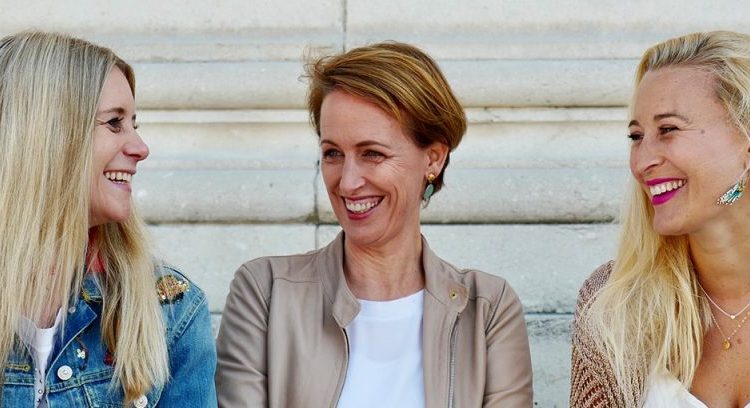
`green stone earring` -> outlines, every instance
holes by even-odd
[[[726,192],[722,196],[717,199],[717,204],[722,205],[731,205],[740,199],[743,193],[745,185],[745,180],[741,180],[736,183]]]
[[[427,176],[428,183],[423,194],[423,200],[428,203],[431,197],[434,193],[434,186],[433,182],[436,178],[435,174],[431,173],[430,172]]]
[[[721,196],[717,200],[717,204],[722,205],[731,205],[740,199],[743,193],[745,186],[746,182],[745,177],[749,169],[745,169],[740,178],[732,187]]]

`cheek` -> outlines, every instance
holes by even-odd
[[[337,190],[341,177],[341,173],[340,166],[331,165],[327,165],[321,164],[320,169],[320,174],[322,178],[323,184],[325,188],[330,200],[334,203],[334,196],[338,196]]]
[[[629,154],[629,168],[631,173],[634,177],[638,178],[637,169],[637,151],[635,147],[636,146],[631,146]]]

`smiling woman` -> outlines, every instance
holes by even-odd
[[[208,310],[203,293],[177,271],[154,260],[150,251],[145,227],[132,206],[131,185],[137,164],[148,156],[148,149],[135,130],[135,81],[132,68],[108,49],[66,35],[28,31],[0,39],[0,369],[0,407],[24,407],[177,406],[211,407],[216,405],[213,377],[215,358]]]
[[[241,265],[231,286],[217,342],[219,360],[216,379],[220,407],[530,407],[532,403],[531,365],[522,304],[504,279],[478,271],[460,269],[442,260],[430,249],[420,231],[420,206],[441,188],[450,152],[458,145],[467,127],[464,113],[435,62],[423,52],[405,43],[382,43],[351,50],[343,54],[317,60],[308,66],[309,85],[308,106],[321,148],[321,171],[331,204],[343,231],[327,247],[304,255],[262,258]]]
[[[102,90],[96,115],[96,123],[93,136],[93,145],[92,162],[94,174],[94,181],[91,186],[90,215],[89,227],[93,227],[111,222],[122,222],[129,218],[131,211],[131,185],[132,177],[136,172],[136,164],[148,156],[149,149],[136,132],[137,126],[135,122],[135,105],[130,85],[121,69],[114,67],[107,77]]]
[[[638,68],[629,131],[633,192],[623,215],[621,236],[616,260],[597,269],[581,288],[573,330],[571,407],[666,407],[749,406],[750,328],[750,269],[746,260],[750,250],[750,200],[742,197],[750,163],[750,36],[729,32],[693,33],[660,43],[646,51]]]

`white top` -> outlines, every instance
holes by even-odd
[[[35,407],[40,408],[47,408],[45,385],[46,370],[49,363],[50,354],[54,346],[55,337],[60,326],[62,314],[59,308],[56,317],[53,326],[49,328],[38,328],[32,321],[27,318],[22,316],[19,322],[19,336],[24,344],[29,348],[34,363],[35,371],[34,391],[35,399]]]
[[[648,389],[643,407],[646,408],[707,408],[709,407],[692,394],[676,379],[673,376],[665,374],[666,375],[656,376],[649,381]],[[744,407],[750,408],[750,403]]]
[[[342,392],[338,404],[338,408],[376,408],[389,407],[412,408],[425,407],[422,355],[422,321],[424,290],[400,299],[384,302],[360,300],[361,309],[359,313],[346,329],[350,349],[348,367]]]

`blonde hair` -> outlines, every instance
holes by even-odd
[[[691,264],[687,236],[660,236],[652,228],[653,210],[649,198],[637,182],[633,181],[630,196],[623,211],[619,245],[612,273],[607,283],[585,311],[586,320],[596,334],[600,348],[608,358],[628,406],[634,405],[634,398],[641,398],[645,381],[652,376],[668,372],[689,388],[700,360],[705,330],[710,326],[710,312],[700,291]],[[750,36],[725,31],[690,34],[665,41],[650,48],[644,53],[636,73],[636,88],[647,72],[666,67],[678,66],[695,68],[711,73],[715,80],[716,96],[723,104],[735,125],[747,135],[747,128],[750,123]]]
[[[15,337],[18,319],[23,314],[36,322],[48,311],[45,307],[61,304],[64,311],[76,302],[88,267],[86,258],[101,259],[105,271],[98,278],[103,294],[102,340],[114,356],[114,383],[119,381],[124,391],[126,404],[167,381],[169,374],[165,326],[154,287],[155,265],[150,252],[144,225],[133,211],[128,221],[89,228],[89,193],[92,174],[92,138],[99,97],[108,74],[116,67],[124,73],[133,91],[135,84],[132,68],[110,50],[66,35],[38,32],[26,32],[0,39],[0,359],[4,367],[12,350],[23,352]]]
[[[311,123],[320,137],[320,116],[323,100],[330,92],[339,89],[370,101],[395,118],[406,129],[416,145],[423,148],[435,142],[443,143],[452,151],[458,146],[467,128],[465,113],[435,61],[422,51],[412,45],[396,42],[384,42],[356,48],[338,55],[319,58],[306,65],[306,75],[310,80],[307,102]],[[443,170],[433,182],[436,193],[443,186]],[[450,160],[449,152],[442,170],[446,168]]]

